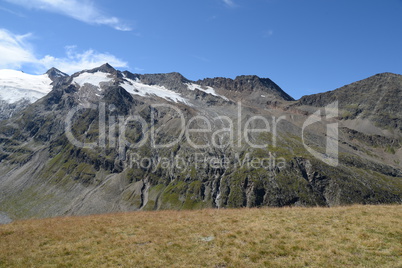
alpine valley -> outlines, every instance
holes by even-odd
[[[96,214],[122,211],[178,209],[225,208],[271,206],[334,206],[352,204],[373,204],[402,203],[402,75],[382,73],[329,92],[307,96],[295,100],[269,79],[250,75],[227,78],[209,78],[197,81],[190,81],[178,73],[156,74],[134,74],[127,71],[121,72],[106,64],[95,69],[81,71],[70,76],[52,67],[45,75],[36,76],[9,70],[0,70],[0,215],[8,220],[41,217]]]

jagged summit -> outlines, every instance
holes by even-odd
[[[286,93],[276,84],[270,78],[261,78],[255,75],[243,75],[239,76],[234,79],[226,78],[206,78],[202,80],[194,81],[188,79],[178,72],[149,74],[139,74],[126,71],[121,72],[109,64],[106,63],[98,67],[81,71],[73,74],[70,79],[74,82],[83,85],[88,78],[90,74],[96,74],[96,81],[114,79],[114,81],[123,85],[133,83],[127,81],[130,80],[149,86],[159,86],[180,94],[188,95],[189,91],[199,90],[215,96],[220,96],[215,90],[222,90],[224,99],[231,99],[227,94],[235,96],[233,92],[239,95],[243,94],[252,101],[257,100],[262,95],[271,100],[291,101],[295,100]],[[48,71],[54,77],[61,72],[56,69],[52,69]],[[101,73],[107,74],[105,77]]]
[[[240,76],[235,76],[237,77],[233,80],[241,81],[248,80],[246,81],[250,82],[254,80],[258,80],[263,79],[256,75],[238,75]]]
[[[72,76],[72,77],[76,77],[84,73],[94,74],[99,72],[107,74],[116,75],[120,77],[121,76],[121,72],[117,70],[109,64],[107,63],[104,64],[98,67],[96,67],[92,69],[88,69],[74,73]]]
[[[45,73],[50,76],[61,77],[65,77],[69,75],[65,73],[54,67],[51,68]]]
[[[46,73],[50,79],[54,82],[56,82],[64,78],[69,77],[69,75],[61,71],[54,67],[53,67],[46,72]]]
[[[107,73],[112,73],[116,72],[116,69],[109,64],[107,63],[104,64],[99,67],[95,68],[91,70],[90,71],[90,72],[94,72],[99,71]]]

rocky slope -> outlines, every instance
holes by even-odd
[[[402,95],[402,75],[387,73],[382,73],[360,81],[345,86],[336,90],[324,93],[307,96],[302,97],[299,101],[299,105],[304,105],[318,107],[322,107],[336,100],[338,101],[341,109],[343,109],[343,113],[340,115],[342,120],[367,119],[376,126],[382,129],[387,129],[398,134],[402,134],[402,109],[401,105]],[[368,128],[362,131],[370,131]]]
[[[399,125],[388,125],[386,129],[378,123],[374,113],[370,112],[372,92],[381,88],[382,95],[390,99],[400,97],[401,88],[393,74],[364,81],[365,90],[353,83],[349,88],[307,97],[295,101],[270,80],[251,76],[242,76],[232,79],[219,78],[191,81],[177,73],[144,75],[121,72],[106,64],[98,68],[77,73],[70,76],[60,75],[54,69],[48,72],[49,77],[55,77],[52,91],[34,103],[0,123],[0,210],[13,218],[40,217],[101,213],[119,211],[167,209],[188,209],[209,207],[298,206],[330,206],[355,203],[370,204],[402,202],[402,152]],[[334,100],[339,100],[340,117],[334,119],[338,125],[339,164],[335,165],[330,160],[334,157],[325,150],[328,142],[327,121],[319,121],[306,125],[312,114]],[[341,115],[355,102],[361,106],[362,112],[352,118]],[[375,133],[366,133],[350,126],[359,124],[373,128]],[[360,91],[359,97],[345,98],[349,90]],[[390,115],[393,108],[386,108],[387,101],[381,104]],[[400,121],[400,109],[392,114]],[[322,158],[313,155],[310,150],[317,152]]]

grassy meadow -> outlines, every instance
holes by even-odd
[[[7,225],[0,225],[0,267],[215,267],[219,268],[228,267],[402,267],[402,205],[359,206],[326,208],[269,208],[184,211],[165,211],[124,213],[101,215],[17,221]]]

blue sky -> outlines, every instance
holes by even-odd
[[[52,66],[70,74],[81,69],[88,69],[108,62],[118,69],[141,73],[181,72],[185,77],[193,80],[218,76],[234,78],[238,75],[251,74],[270,78],[295,98],[310,94],[331,90],[381,72],[391,72],[402,74],[402,0],[179,0],[100,0],[96,1],[82,0],[0,0],[0,68],[16,69],[29,73],[43,73]]]

